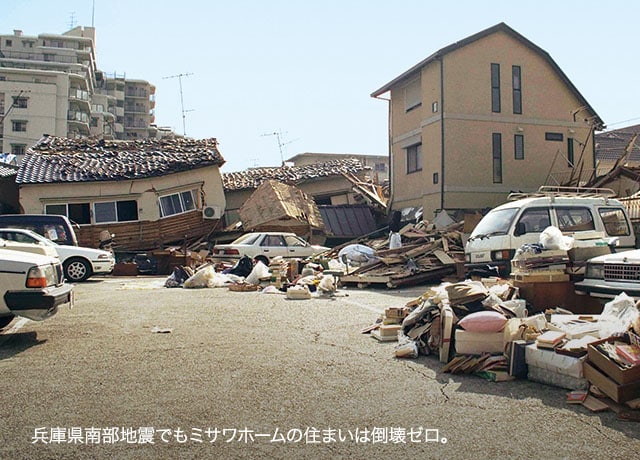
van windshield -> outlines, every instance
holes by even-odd
[[[484,217],[480,221],[471,234],[470,239],[473,239],[487,237],[494,235],[503,235],[507,233],[518,210],[518,208],[506,208],[508,209],[495,210],[490,212]]]

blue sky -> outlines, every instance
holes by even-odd
[[[156,87],[156,124],[184,132],[178,79],[165,77],[189,73],[193,74],[182,78],[186,135],[197,138],[217,137],[225,160],[224,173],[256,166],[276,166],[284,159],[303,152],[388,154],[387,103],[370,97],[371,93],[436,50],[503,21],[549,53],[612,130],[640,122],[640,104],[637,24],[640,3],[614,0],[606,2],[562,0],[513,3],[508,1],[327,0],[319,1],[185,0],[179,1],[95,0],[94,24],[97,30],[97,64],[103,71],[151,81]],[[92,25],[93,0],[1,0],[0,31],[7,34],[18,28],[26,35],[65,32],[73,25]],[[282,155],[274,132],[281,132]]]

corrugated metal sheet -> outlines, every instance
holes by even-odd
[[[363,236],[375,231],[377,227],[370,208],[365,205],[321,205],[319,208],[325,227],[325,232],[329,235],[339,238],[353,238]]]

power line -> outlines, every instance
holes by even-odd
[[[613,123],[607,123],[607,127],[613,126],[617,125],[634,121],[640,120],[640,117],[636,117],[636,118],[629,119]]]

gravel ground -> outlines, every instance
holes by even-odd
[[[0,458],[234,458],[388,458],[392,456],[436,458],[636,458],[640,449],[640,424],[618,420],[613,412],[594,414],[581,407],[564,403],[566,390],[525,381],[493,383],[474,376],[440,374],[441,363],[433,356],[404,361],[393,357],[394,343],[381,343],[359,332],[389,306],[401,306],[427,289],[340,289],[340,297],[293,301],[276,294],[230,292],[225,289],[165,289],[162,278],[102,278],[76,285],[75,309],[63,308],[56,316],[42,323],[13,321],[20,326],[0,335],[0,362],[2,393],[0,436]],[[154,328],[171,329],[165,333],[154,332]]]

